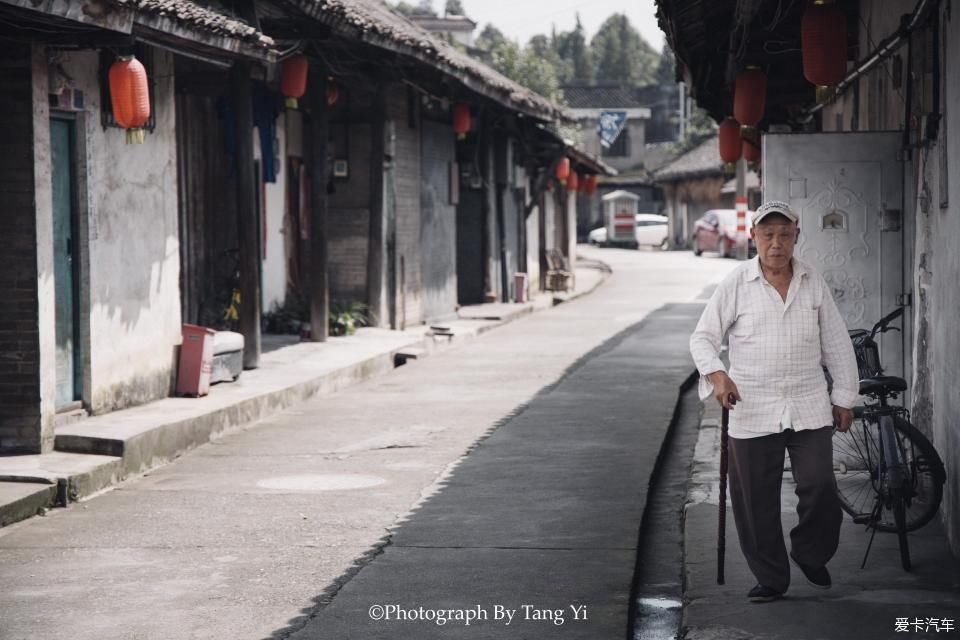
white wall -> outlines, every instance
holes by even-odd
[[[539,256],[540,252],[539,239],[539,205],[534,207],[526,218],[525,224],[526,234],[526,268],[528,288],[528,293],[532,294],[539,290],[539,275],[540,271]],[[533,192],[531,188],[531,180],[527,180],[525,185],[524,202],[529,202]]]
[[[56,398],[56,338],[55,315],[56,301],[54,275],[53,236],[53,220],[50,137],[47,75],[48,73],[46,49],[38,45],[32,45],[34,182],[36,202],[36,216],[38,321],[41,433],[40,437],[41,453],[53,450],[54,440],[54,422]]]
[[[181,326],[179,276],[179,255],[173,60],[169,52],[154,50],[154,80],[156,89],[152,108],[156,118],[156,131],[147,134],[144,145],[127,144],[123,129],[101,127],[98,53],[87,51],[63,54],[63,68],[85,94],[86,104],[82,118],[86,168],[85,182],[87,218],[89,263],[89,399],[85,397],[95,414],[168,396],[174,374],[175,347],[180,343]]]
[[[266,228],[260,230],[265,251],[262,267],[262,311],[267,314],[277,305],[282,305],[286,294],[287,272],[287,258],[285,254],[285,215],[287,202],[286,183],[286,112],[280,114],[276,121],[275,132],[276,147],[275,154],[278,159],[275,183],[268,182],[263,185],[264,193]],[[253,134],[255,159],[260,159],[262,155],[258,131],[255,127]]]
[[[940,511],[954,554],[960,556],[960,416],[960,388],[956,383],[956,372],[960,370],[960,324],[952,319],[960,307],[960,255],[955,248],[960,232],[960,183],[956,169],[960,164],[960,90],[952,79],[960,68],[960,19],[951,16],[947,6],[941,6],[942,38],[941,106],[943,119],[936,142],[913,149],[904,164],[905,230],[914,232],[914,242],[905,249],[905,280],[911,284],[913,339],[907,348],[913,362],[910,410],[913,423],[930,438],[946,464],[947,479]],[[854,109],[853,90],[823,110],[823,131],[869,131],[902,128],[907,74],[906,46],[899,51],[903,64],[904,84],[897,90],[892,85],[893,62],[891,58],[859,80],[859,110]],[[870,42],[877,44],[896,30],[900,15],[913,11],[914,3],[909,0],[861,0],[860,58],[865,57]],[[929,113],[936,107],[932,101],[933,77],[931,59],[918,58],[916,69],[922,69],[914,89],[914,112]],[[920,43],[914,49],[916,56],[924,56],[928,49]],[[915,37],[922,43],[923,31]],[[947,161],[942,174],[941,161]]]

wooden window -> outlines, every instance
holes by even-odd
[[[623,129],[613,144],[608,148],[603,148],[602,153],[603,157],[630,157],[630,144],[629,131],[626,124]]]

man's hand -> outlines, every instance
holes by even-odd
[[[735,384],[724,371],[717,371],[711,373],[706,376],[713,386],[713,395],[721,406],[728,409],[732,409],[734,403],[729,402],[729,396],[732,394],[737,401],[742,399]]]
[[[833,422],[836,430],[840,432],[846,432],[852,424],[853,418],[853,413],[851,409],[834,405],[832,406]]]

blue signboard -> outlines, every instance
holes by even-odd
[[[621,132],[626,121],[627,115],[626,111],[604,111],[600,114],[597,131],[604,149],[612,146]]]

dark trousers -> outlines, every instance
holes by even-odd
[[[784,452],[789,451],[793,476],[796,484],[798,523],[790,532],[791,554],[798,563],[814,567],[824,566],[837,551],[842,515],[839,499],[836,494],[832,462],[832,444],[833,427],[796,431],[789,429],[782,432],[754,438],[729,438],[729,468],[731,501],[741,548],[751,570],[760,584],[785,593],[790,582],[790,567],[781,524],[781,483],[784,467]]]

